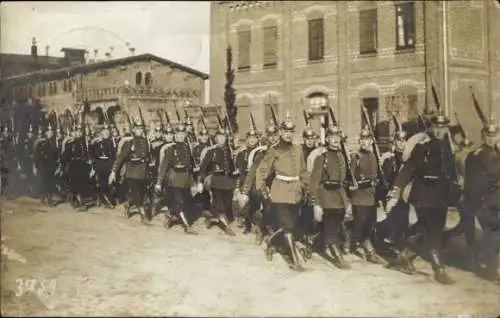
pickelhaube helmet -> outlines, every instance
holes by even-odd
[[[371,136],[371,134],[368,128],[368,127],[365,126],[361,131],[360,134],[360,138],[370,138]]]
[[[41,125],[39,125],[37,131],[38,135],[41,135],[43,133],[43,129]]]
[[[405,141],[407,138],[407,134],[406,132],[402,130],[399,130],[395,132],[394,137],[394,141],[398,140],[401,141]]]
[[[29,128],[28,133],[32,134],[33,132],[33,127],[31,123],[29,126]]]
[[[186,132],[187,130],[186,124],[185,126],[183,123],[178,123],[180,124],[176,125],[176,127],[175,131],[178,132]]]
[[[185,125],[188,126],[193,126],[193,124],[192,120],[188,117],[185,122]]]
[[[168,134],[173,134],[174,131],[172,127],[170,126],[172,125],[167,125],[167,127],[165,129],[165,133]]]
[[[497,135],[499,131],[499,130],[498,126],[494,123],[494,116],[492,113],[489,118],[487,123],[483,126],[482,132],[487,136],[489,136],[493,137]]]
[[[334,126],[327,129],[326,134],[327,137],[335,135],[338,136],[343,137],[343,135],[342,131],[339,126],[335,125]]]
[[[225,137],[226,133],[226,129],[225,131],[222,127],[220,127],[216,130],[215,134],[218,135],[224,135]]]
[[[47,130],[48,131],[52,132],[53,130],[52,126],[49,122]]]
[[[161,132],[163,130],[162,127],[161,123],[157,123],[154,128],[155,132]]]
[[[440,113],[433,115],[431,118],[431,122],[432,124],[437,126],[440,127],[448,126],[450,122],[449,118],[443,114],[441,113]]]
[[[133,126],[135,127],[144,128],[144,126],[140,118],[136,118],[134,121]]]
[[[315,132],[309,127],[307,127],[303,132],[303,138],[315,138],[316,136]]]
[[[258,136],[258,132],[256,130],[252,129],[247,132],[247,137],[251,137],[252,136],[256,137]]]
[[[208,134],[208,130],[204,128],[203,127],[200,131],[199,129],[199,135],[202,136],[207,136]]]
[[[280,129],[287,131],[293,131],[295,130],[295,126],[293,122],[291,120],[290,115],[288,109],[286,115],[284,122],[283,120],[282,124],[281,122]]]

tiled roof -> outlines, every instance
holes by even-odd
[[[45,70],[19,75],[9,77],[2,80],[5,84],[16,84],[34,80],[41,81],[48,80],[80,74],[84,74],[98,70],[116,67],[122,65],[126,65],[135,62],[149,60],[155,61],[184,71],[205,79],[208,79],[208,74],[199,71],[175,62],[147,53],[147,54],[138,55],[117,59],[89,64],[86,64],[62,68],[53,70]]]

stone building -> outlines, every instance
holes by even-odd
[[[430,86],[434,81],[443,110],[454,119],[455,111],[472,139],[478,142],[480,122],[474,111],[470,86],[485,112],[500,113],[500,19],[500,9],[497,1],[491,0],[468,1],[219,1],[211,3],[211,63],[210,97],[213,104],[223,104],[226,62],[225,48],[230,44],[234,51],[235,85],[240,125],[242,133],[249,129],[248,113],[253,112],[261,129],[270,119],[269,104],[273,105],[281,117],[288,111],[297,124],[297,138],[304,126],[303,109],[312,109],[330,104],[352,143],[364,123],[361,114],[361,102],[366,105],[373,122],[377,123],[377,132],[382,142],[387,140],[394,128],[390,119],[394,113],[402,122],[409,120],[426,107],[435,108]]]
[[[177,63],[149,54],[133,56],[88,64],[76,63],[72,66],[50,70],[44,70],[11,77],[1,80],[3,105],[12,105],[38,104],[47,112],[54,110],[57,114],[61,114],[68,110],[73,112],[83,107],[83,102],[87,100],[91,111],[98,109],[107,110],[111,108],[118,110],[125,110],[132,116],[137,117],[139,105],[147,122],[157,119],[156,110],[163,109],[167,111],[172,119],[176,119],[175,108],[179,109],[180,114],[184,115],[182,108],[188,106],[188,113],[195,115],[204,101],[205,85],[208,75]],[[79,53],[73,50],[66,49],[74,54]]]

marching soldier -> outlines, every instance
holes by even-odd
[[[195,165],[194,171],[196,181],[198,178],[198,173],[200,168],[199,166],[201,162],[201,155],[204,150],[205,149],[211,146],[211,142],[210,138],[209,133],[204,127],[199,131],[198,144],[193,147],[193,154]],[[197,208],[201,211],[206,211],[210,209],[210,192],[204,188],[201,193],[197,193],[193,198],[194,203]]]
[[[168,124],[165,130],[164,135],[164,139],[166,143],[170,143],[174,142],[174,131],[172,127]]]
[[[36,138],[33,133],[33,128],[30,123],[29,129],[22,143],[20,143],[18,151],[20,164],[18,167],[18,169],[25,178],[24,182],[27,187],[29,195],[34,195],[34,190],[33,185],[35,184],[34,180],[33,171],[33,151]]]
[[[97,178],[98,188],[99,190],[97,195],[98,205],[102,204],[108,208],[113,208],[116,204],[111,194],[110,186],[108,182],[110,173],[116,156],[116,151],[111,134],[109,125],[105,125],[102,130],[99,137],[96,138],[92,144],[92,156],[94,159],[94,166]]]
[[[46,203],[50,206],[54,206],[55,204],[53,197],[56,187],[55,173],[57,168],[58,160],[58,152],[55,137],[50,123],[45,137],[40,140],[36,145],[34,151],[34,165],[33,167],[35,174],[39,176],[39,187],[41,194],[41,199],[42,203]]]
[[[371,241],[371,235],[375,225],[377,217],[377,205],[375,196],[375,192],[378,182],[378,164],[377,159],[373,151],[373,140],[367,128],[363,128],[360,134],[359,140],[360,148],[358,152],[351,154],[351,161],[353,164],[353,171],[357,184],[357,188],[354,186],[350,186],[353,215],[351,237],[352,243],[351,247],[355,252],[359,247],[363,250],[368,261],[377,264],[384,264],[383,259],[376,253]]]
[[[486,259],[481,259],[480,265],[484,265],[484,270],[483,274],[489,279],[500,284],[499,266],[500,248],[500,151],[498,143],[498,126],[488,122],[482,130],[482,145],[476,150],[470,153],[466,160],[465,167],[464,200],[464,208],[466,212],[471,215],[472,220],[469,226],[473,226],[474,222],[474,212],[477,216],[478,220],[483,232],[483,240],[484,244],[481,244],[481,249]],[[471,244],[470,248],[477,252],[475,237],[471,232]],[[473,257],[477,260],[474,253]]]
[[[336,128],[327,130],[326,139],[327,149],[322,150],[321,152],[314,160],[309,183],[310,202],[313,206],[315,219],[322,220],[321,229],[323,235],[323,239],[337,265],[340,269],[350,269],[350,264],[344,260],[341,250],[341,240],[342,228],[346,212],[346,208],[350,206],[344,186],[347,176],[347,160],[341,150],[341,142],[343,137],[340,129]]]
[[[91,160],[87,143],[83,134],[84,128],[83,126],[74,127],[74,138],[67,143],[65,147],[65,152],[62,159],[62,165],[67,168],[68,174],[69,184],[71,191],[71,201],[74,208],[78,208],[79,211],[87,211],[88,207],[85,201],[87,199],[88,189],[88,182],[91,171]]]
[[[149,155],[149,148],[148,141],[144,136],[144,127],[141,121],[138,120],[134,122],[133,136],[125,140],[118,153],[109,178],[109,184],[115,183],[117,175],[121,171],[122,166],[126,164],[125,176],[125,180],[128,186],[128,193],[129,201],[125,213],[127,217],[131,217],[135,213],[140,213],[142,221],[146,221],[147,218],[144,206],[144,202],[147,185],[147,174]]]
[[[216,145],[209,148],[204,157],[201,158],[199,177],[199,182],[204,183],[206,187],[210,189],[212,194],[212,205],[210,211],[205,213],[206,217],[206,224],[208,229],[214,224],[221,224],[226,234],[230,236],[236,236],[235,232],[230,228],[227,213],[232,209],[233,192],[236,186],[236,179],[235,175],[236,169],[232,156],[232,150],[229,145],[227,133],[224,129],[219,128],[216,134]]]
[[[279,225],[274,227],[274,232],[268,240],[268,246],[265,254],[269,257],[273,253],[274,245],[272,239],[282,233],[290,252],[291,260],[289,264],[291,269],[299,271],[305,271],[300,263],[294,237],[295,227],[296,221],[299,214],[300,205],[304,192],[307,180],[307,170],[301,146],[292,144],[295,127],[288,117],[280,124],[281,134],[281,139],[279,143],[268,151],[258,167],[256,175],[256,189],[261,192],[264,197],[270,200],[274,206],[277,219]],[[268,186],[268,177],[274,173],[270,189]]]
[[[389,200],[387,206],[388,212],[396,205],[402,196],[402,191],[411,180],[413,183],[409,197],[409,201],[415,208],[421,229],[425,227],[427,245],[430,250],[430,260],[436,281],[443,284],[454,284],[453,280],[447,273],[441,259],[442,238],[446,220],[450,190],[455,171],[455,165],[452,152],[446,139],[449,121],[444,115],[439,114],[431,117],[431,127],[427,138],[415,146],[409,158],[402,167],[397,176],[389,193]],[[410,271],[414,271],[413,261],[415,257],[406,246],[401,256]]]
[[[172,199],[170,212],[166,214],[166,227],[170,228],[178,221],[180,221],[186,233],[191,234],[197,234],[191,227],[189,222],[187,213],[191,212],[191,196],[190,189],[194,181],[193,175],[194,161],[189,147],[186,141],[187,133],[186,125],[180,124],[176,126],[175,144],[168,147],[162,148],[159,159],[159,168],[156,181],[155,189],[157,193],[160,193],[164,185],[167,187]],[[202,187],[201,183],[198,187]]]
[[[238,180],[236,190],[237,195],[241,193],[241,189],[244,184],[249,171],[248,166],[248,162],[249,154],[258,146],[259,138],[258,132],[252,129],[247,132],[247,146],[239,152],[236,158],[236,162],[237,168],[239,172]],[[253,219],[255,213],[260,207],[260,200],[256,200],[254,192],[254,195],[245,209],[239,209],[242,215],[238,215],[238,226],[244,228],[244,234],[250,233],[252,226],[251,220]]]
[[[266,128],[266,138],[262,141],[262,145],[249,153],[248,161],[249,171],[240,191],[240,207],[244,207],[251,200],[256,200],[255,205],[261,205],[262,207],[261,213],[255,213],[256,220],[254,220],[256,227],[256,244],[258,245],[262,244],[264,238],[264,234],[269,234],[273,232],[271,228],[268,232],[267,227],[277,223],[274,219],[271,208],[271,203],[269,199],[263,197],[261,193],[255,187],[257,169],[268,150],[279,142],[279,135],[277,130],[273,123]],[[271,175],[268,179],[268,187],[271,187]],[[250,198],[249,194],[253,194]]]

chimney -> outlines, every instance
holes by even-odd
[[[49,54],[49,48],[51,48],[47,45],[45,48],[45,54],[48,58]]]
[[[39,57],[37,55],[37,50],[36,39],[34,36],[32,39],[31,54],[31,55],[34,59],[35,58]]]

